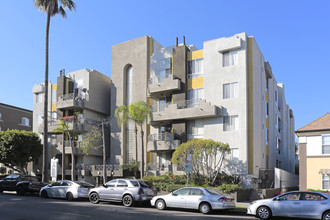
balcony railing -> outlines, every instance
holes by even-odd
[[[169,105],[173,104],[177,104],[177,109],[182,109],[198,107],[200,106],[200,100],[202,99],[191,99],[193,100],[176,101],[178,102],[168,103],[161,103],[152,105],[152,111],[155,112],[160,112],[165,110]]]
[[[165,81],[167,77],[168,78],[171,74],[172,73],[164,73],[166,74],[156,75],[155,75],[149,78],[148,83],[149,84],[160,83]]]
[[[202,73],[194,73],[192,74],[188,74],[188,79],[189,79],[200,77],[205,75]]]
[[[60,96],[59,99],[59,100],[64,101],[74,99],[74,93],[68,93],[70,94],[65,94]]]
[[[166,133],[152,134],[149,135],[148,140],[149,141],[168,141],[173,140],[173,135],[167,132]]]

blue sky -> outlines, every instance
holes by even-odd
[[[285,84],[286,100],[294,112],[296,119],[296,130],[330,111],[329,85],[330,81],[330,42],[330,1],[326,0],[311,1],[291,0],[248,0],[198,0],[169,0],[163,1],[153,0],[80,0],[75,0],[77,7],[76,13],[67,12],[67,20],[58,15],[51,20],[50,33],[50,59],[49,80],[55,83],[60,70],[64,68],[67,73],[84,68],[95,69],[111,77],[111,47],[116,44],[145,35],[151,36],[164,46],[170,46],[175,44],[175,38],[185,36],[187,44],[193,44],[201,49],[204,41],[231,36],[237,33],[246,32],[250,36],[254,36],[266,60],[270,62],[276,80]],[[44,81],[44,69],[45,31],[46,15],[35,8],[32,0],[16,1],[6,1],[1,1],[0,28],[1,32],[0,39],[0,102],[32,110],[33,106],[32,86]]]

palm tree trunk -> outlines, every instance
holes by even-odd
[[[44,121],[43,150],[43,157],[42,178],[42,182],[47,182],[49,181],[48,162],[48,73],[49,63],[48,65],[49,59],[49,37],[50,17],[50,10],[48,10],[47,13],[46,33],[45,46],[45,83],[44,104]]]
[[[135,140],[136,150],[135,148],[136,153],[135,151],[136,154],[135,159],[137,163],[138,160],[138,151],[137,136],[137,131],[138,133],[136,124],[135,122],[134,134],[135,132]]]
[[[142,125],[141,127],[141,143],[142,153],[141,166],[142,164],[141,173],[141,178],[143,178],[144,174],[144,139],[143,141],[144,132],[142,128]]]
[[[74,149],[74,145],[72,143],[71,137],[69,142],[71,147],[72,154],[71,152],[71,180],[74,181],[75,181],[75,160]]]
[[[106,162],[106,157],[105,142],[105,133],[104,126],[105,120],[103,120],[102,123],[102,133],[103,149],[103,183],[104,185],[107,181],[107,177]]]
[[[62,180],[65,180],[65,145],[64,143],[65,139],[64,132],[62,134]]]

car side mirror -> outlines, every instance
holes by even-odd
[[[279,197],[276,197],[272,200],[275,201],[280,201]]]
[[[53,185],[52,184],[48,184],[48,187],[52,187]]]
[[[176,193],[172,193],[173,196],[177,196],[177,194]]]
[[[107,185],[106,184],[102,184],[103,187],[107,188]]]

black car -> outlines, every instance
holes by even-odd
[[[15,175],[10,175],[6,177],[2,180],[0,180],[0,194],[4,191],[16,191],[18,195],[23,195],[27,193],[39,193],[40,189],[44,186],[48,184],[40,182],[36,176],[27,176],[19,174],[13,174]]]

